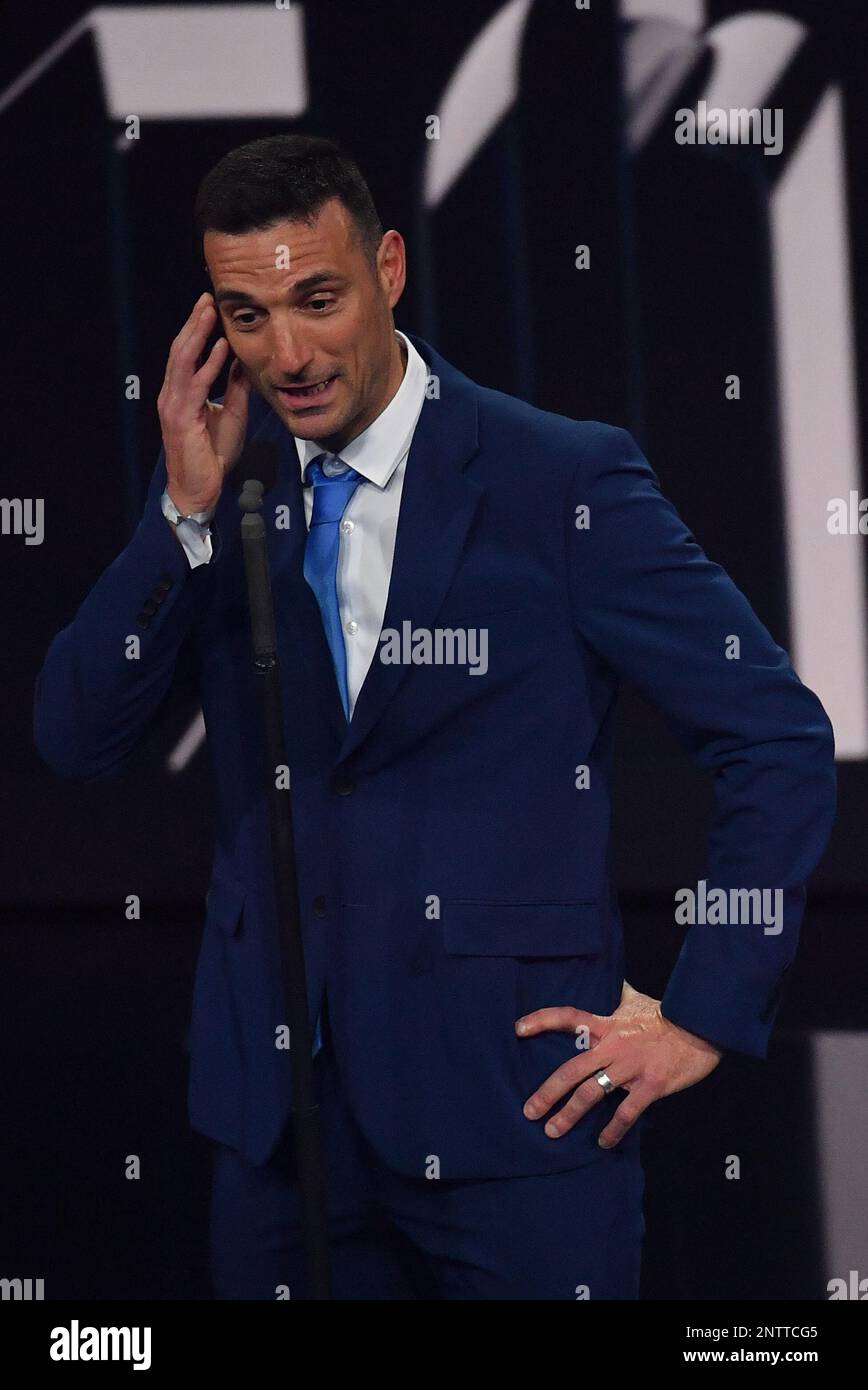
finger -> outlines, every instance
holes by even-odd
[[[204,312],[209,308],[215,308],[213,297],[209,292],[205,291],[199,297],[195,303],[187,319],[180,329],[172,343],[172,347],[180,349],[191,337],[200,321]]]
[[[216,312],[211,305],[206,303],[201,310],[197,320],[183,342],[176,350],[172,361],[170,386],[177,385],[184,393],[190,381],[195,375],[209,336],[214,329]],[[220,337],[217,342],[226,341]]]
[[[597,1138],[599,1146],[605,1148],[613,1148],[636,1122],[640,1116],[659,1096],[653,1088],[643,1087],[641,1083],[632,1088],[628,1096],[618,1107],[609,1123]]]
[[[164,392],[171,396],[183,395],[196,369],[196,365],[203,351],[209,335],[213,328],[216,311],[210,296],[203,296],[172,345],[169,353],[163,387]]]
[[[183,393],[168,398],[162,397],[158,404],[164,437],[180,437],[200,419],[208,401],[208,394],[224,364],[229,345],[225,339],[218,339],[202,367],[188,382]],[[222,411],[222,406],[214,405],[213,410]]]
[[[567,1094],[587,1081],[588,1076],[602,1069],[608,1069],[612,1059],[607,1060],[599,1051],[592,1049],[594,1056],[592,1061],[590,1053],[585,1053],[580,1057],[571,1058],[550,1075],[541,1086],[528,1099],[523,1109],[524,1116],[531,1120],[538,1119]]]
[[[225,365],[229,351],[229,345],[226,337],[220,337],[215,343],[205,361],[191,379],[190,386],[191,396],[198,396],[200,392],[204,390],[203,401]]]
[[[574,1091],[565,1105],[547,1121],[544,1131],[549,1138],[558,1138],[570,1131],[584,1116],[610,1092],[603,1088],[596,1076],[602,1066],[598,1063],[591,1075],[586,1077]],[[636,1077],[631,1074],[634,1069],[622,1062],[609,1064],[602,1068],[615,1088],[631,1086]]]
[[[516,1020],[515,1028],[519,1036],[525,1037],[548,1031],[576,1032],[579,1027],[587,1027],[593,1036],[602,1036],[602,1028],[604,1017],[570,1006],[553,1006],[537,1010]]]
[[[207,304],[208,298],[207,294],[203,293],[196,302],[190,314],[171,343],[167,361],[167,374],[177,355],[195,329]]]

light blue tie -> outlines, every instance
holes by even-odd
[[[339,527],[345,509],[361,479],[360,475],[338,457],[322,454],[308,464],[307,477],[312,480],[314,489],[313,507],[304,559],[304,576],[318,600],[325,632],[331,652],[346,718],[350,717],[346,654],[340,615],[336,581],[339,550]]]
[[[340,541],[339,527],[345,509],[361,479],[360,475],[337,456],[321,454],[308,464],[307,476],[314,486],[313,506],[304,560],[304,576],[316,596],[320,609],[324,628],[331,652],[340,693],[346,717],[350,717],[346,654],[337,591],[337,570]],[[316,1056],[322,1046],[321,1018],[317,1018],[312,1054]]]

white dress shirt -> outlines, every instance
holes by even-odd
[[[401,385],[382,412],[365,430],[339,451],[338,457],[363,477],[347,505],[341,522],[336,582],[346,654],[350,716],[376,649],[382,627],[390,581],[405,468],[418,418],[427,392],[427,365],[406,335],[396,330],[407,349],[407,362]],[[176,530],[192,568],[211,561],[212,553],[208,525],[186,520]],[[306,464],[325,451],[317,441],[294,437],[303,481]],[[313,485],[303,488],[306,526],[310,524],[313,507]],[[167,488],[162,499],[163,514],[174,516]]]

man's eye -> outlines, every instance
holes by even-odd
[[[330,299],[325,299],[320,297],[320,298],[315,299],[308,302],[310,308],[315,308],[318,306],[322,306],[323,308],[327,308],[331,307],[334,301]]]
[[[234,316],[232,322],[234,326],[246,327],[250,326],[251,320],[254,320],[256,316],[253,311],[245,311]]]

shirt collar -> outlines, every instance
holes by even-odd
[[[370,425],[339,451],[339,457],[366,479],[382,489],[386,486],[398,465],[409,450],[415,426],[425,398],[427,381],[427,366],[418,351],[406,336],[396,329],[396,334],[407,346],[407,362],[401,384],[389,403]],[[303,482],[307,463],[325,451],[321,443],[295,436],[295,440]]]

